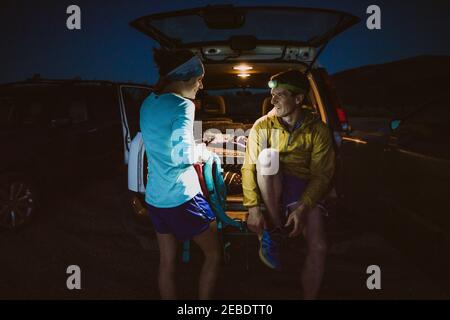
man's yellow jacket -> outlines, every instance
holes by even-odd
[[[330,186],[330,182],[333,176],[335,167],[335,157],[331,134],[329,128],[322,122],[317,114],[312,112],[310,108],[303,106],[300,126],[290,133],[273,111],[256,121],[251,130],[248,138],[244,163],[241,170],[244,201],[244,206],[249,207],[259,205],[262,201],[257,182],[256,165],[259,154],[264,148],[273,148],[279,152],[279,166],[283,174],[292,175],[309,181],[306,189],[299,200],[310,208],[314,207],[318,200],[324,197]]]

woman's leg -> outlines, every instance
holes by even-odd
[[[176,299],[175,271],[176,267],[176,253],[177,245],[176,238],[171,234],[162,234],[156,233],[159,247],[160,256],[160,260],[158,277],[158,281],[161,299],[165,300],[172,299]]]
[[[199,284],[199,299],[204,300],[212,298],[217,278],[221,259],[221,250],[217,233],[216,221],[212,222],[207,230],[193,238],[194,242],[200,247],[204,254],[205,258],[200,275]]]

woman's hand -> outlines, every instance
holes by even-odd
[[[195,155],[194,158],[196,163],[198,163],[207,162],[211,156],[211,153],[207,148],[205,143],[200,143],[202,144],[196,144],[195,147],[195,152],[194,150]]]

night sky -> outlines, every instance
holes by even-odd
[[[156,70],[151,57],[151,48],[158,44],[129,26],[130,21],[147,14],[203,6],[210,4],[260,5],[299,6],[335,9],[351,13],[360,17],[362,21],[333,40],[320,58],[320,63],[332,73],[364,65],[381,63],[424,54],[443,55],[450,55],[450,43],[448,34],[450,29],[450,0],[406,1],[395,0],[387,1],[345,0],[334,1],[326,0],[308,1],[304,0],[290,1],[273,0],[269,1],[191,1],[115,0],[110,1],[90,0],[62,0],[48,1],[0,0],[0,30],[1,35],[0,60],[0,83],[22,80],[36,73],[46,78],[70,78],[78,76],[84,79],[99,79],[153,83],[156,79]],[[382,30],[369,31],[366,27],[366,8],[372,4],[380,5],[382,13]],[[73,3],[81,8],[81,30],[71,31],[66,28],[66,8]]]

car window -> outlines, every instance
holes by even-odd
[[[33,97],[27,96],[26,99],[18,99],[17,104],[17,110],[15,111],[16,115],[15,114],[16,119],[15,120],[18,126],[25,127],[38,127],[45,125],[46,123],[47,110],[50,105],[51,107],[51,102],[43,97]]]
[[[37,101],[33,101],[23,106],[22,111],[21,121],[23,125],[28,126],[36,125],[42,123],[43,117],[43,113],[44,107],[42,102]]]
[[[51,116],[52,120],[56,120],[69,119],[71,123],[76,125],[85,123],[91,120],[91,116],[88,109],[87,99],[88,95],[85,87],[72,86],[68,86],[54,94],[55,105],[52,111]]]
[[[70,119],[72,124],[78,124],[83,123],[89,120],[86,103],[84,100],[72,100],[68,97],[65,98],[57,102],[51,113],[51,120]]]
[[[86,102],[83,100],[74,100],[76,101],[71,101],[69,107],[68,111],[69,117],[71,120],[73,124],[83,123],[84,122],[88,121],[88,115]]]
[[[111,86],[102,86],[100,87],[87,88],[82,92],[86,98],[89,113],[95,121],[100,122],[115,122],[119,121],[120,117],[119,108],[117,100],[118,96],[115,87]]]
[[[0,98],[0,124],[8,126],[25,127],[42,127],[48,125],[48,110],[52,105],[52,98],[44,90],[36,91],[23,90],[20,88],[11,91]]]
[[[0,126],[8,126],[13,124],[14,122],[14,112],[15,108],[14,104],[14,100],[11,98],[6,97],[2,97],[1,99],[0,97]]]
[[[258,119],[263,116],[262,112],[262,108],[265,98],[270,97],[270,89],[250,88],[245,90],[241,89],[204,90],[202,95],[215,96],[222,96],[224,99],[226,108],[226,112],[225,116],[230,118],[235,122],[241,122],[245,124],[253,124]],[[316,101],[311,90],[309,96],[305,99],[305,104],[312,106],[316,111]],[[202,112],[195,116],[202,118]]]
[[[231,118],[235,122],[241,122],[247,124],[252,123],[262,116],[262,105],[265,98],[270,95],[270,89],[248,89],[244,90],[240,89],[224,89],[220,90],[204,90],[203,95],[212,96],[223,96],[226,108],[224,116]],[[201,112],[195,115],[201,118],[203,116]],[[200,101],[202,100],[200,96]]]
[[[406,123],[417,123],[434,124],[439,125],[448,124],[450,117],[450,100],[448,101],[440,101],[431,103],[422,108],[416,112],[406,119]]]
[[[196,13],[183,15],[181,14],[164,15],[157,17],[153,17],[143,23],[147,24],[144,28],[151,26],[157,29],[157,33],[161,33],[182,44],[196,43],[201,42],[210,42],[225,41],[229,39],[233,36],[248,35],[255,35],[259,40],[274,41],[279,41],[309,43],[320,44],[334,31],[340,31],[338,26],[342,26],[351,25],[354,20],[351,16],[337,12],[330,11],[309,9],[271,8],[251,8],[247,10],[240,8],[241,12],[246,12],[241,22],[237,21],[239,27],[229,28],[209,28],[205,21],[205,15]],[[217,17],[219,24],[221,19]]]
[[[400,144],[411,148],[417,151],[426,153],[432,155],[449,157],[450,150],[448,138],[448,128],[450,116],[450,100],[441,100],[429,104],[421,108],[402,121],[399,127],[396,131]]]

